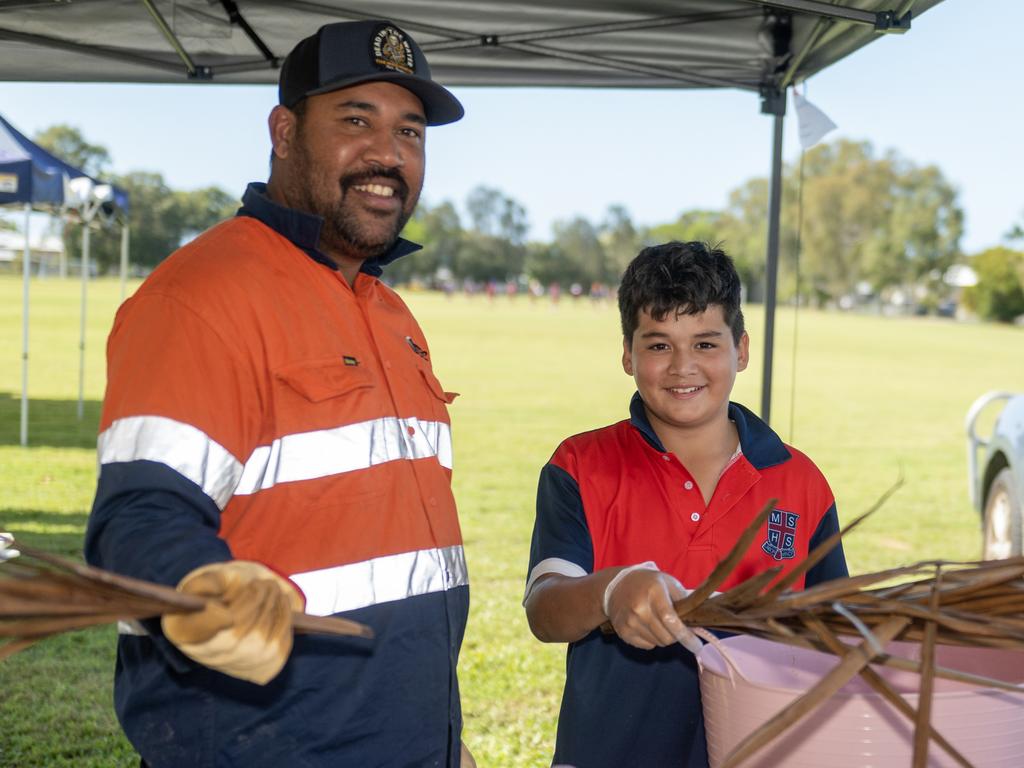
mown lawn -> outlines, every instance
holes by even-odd
[[[624,418],[632,381],[621,372],[617,314],[610,304],[516,300],[406,293],[430,340],[435,368],[446,389],[462,392],[452,408],[456,456],[455,480],[473,586],[471,615],[461,666],[467,741],[487,768],[541,766],[549,758],[562,678],[564,648],[538,644],[529,634],[520,604],[531,529],[536,473],[562,437]],[[1024,333],[1020,329],[928,319],[844,315],[800,311],[794,412],[791,419],[794,314],[785,308],[777,319],[773,421],[783,436],[813,457],[831,481],[843,518],[865,509],[902,474],[904,488],[846,544],[851,569],[861,572],[928,558],[969,559],[978,554],[978,523],[967,498],[963,418],[973,398],[990,389],[1024,389]],[[98,280],[90,287],[85,419],[77,420],[79,286],[53,279],[32,284],[30,448],[18,446],[22,291],[18,279],[0,276],[0,524],[28,542],[71,555],[79,552],[95,476],[94,438],[103,386],[103,345],[118,299],[118,282]],[[114,634],[107,628],[46,641],[0,666],[0,766],[132,766],[138,764],[111,715],[111,683]],[[738,379],[735,398],[759,409],[762,307],[747,309],[755,362]]]

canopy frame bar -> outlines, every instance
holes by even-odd
[[[474,35],[449,42],[426,43],[422,46],[425,51],[438,50],[448,50],[461,47],[485,46],[524,42],[528,43],[553,39],[565,39],[618,32],[681,26],[718,21],[748,18],[759,16],[758,12],[751,10],[734,10],[730,11],[699,14],[683,14],[636,19],[636,20],[574,26],[497,35]]]
[[[115,49],[98,46],[85,45],[55,38],[20,32],[0,27],[0,40],[4,39],[38,45],[43,47],[72,52],[94,57],[134,64],[176,73],[180,72],[180,67],[175,64],[160,60],[141,56]]]
[[[200,67],[195,64],[187,51],[155,5],[152,0],[140,0],[149,13],[158,29],[184,64],[189,79],[212,79],[212,73],[209,67]]]
[[[529,43],[504,43],[504,47],[522,52],[558,59],[596,65],[616,70],[660,77],[664,80],[757,91],[759,87],[748,84],[694,73],[681,72],[676,70],[670,72],[663,68],[650,67],[640,64],[575,52],[563,51]]]
[[[221,4],[232,24],[238,26],[260,52],[273,69],[280,68],[281,60],[270,49],[254,29],[250,26],[233,0],[221,0]]]
[[[892,10],[873,12],[833,4],[819,0],[742,0],[754,4],[811,14],[826,18],[836,19],[871,26],[878,31],[905,32],[910,28],[911,18],[909,13],[900,14],[898,11]]]

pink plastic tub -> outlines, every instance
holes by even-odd
[[[705,645],[698,658],[710,763],[713,768],[721,764],[732,749],[747,735],[812,686],[838,662],[833,656],[742,635],[721,641],[739,672],[731,682],[725,661],[713,645]],[[827,702],[744,763],[744,768],[900,768],[911,765],[914,725],[857,676]],[[1024,768],[1024,694],[972,686],[936,678],[932,706],[932,725],[977,768]],[[1024,654],[1013,651],[937,646],[937,665],[1016,683],[1024,683]],[[877,666],[873,667],[916,709],[919,675]],[[958,765],[933,741],[929,747],[929,767]],[[887,649],[892,655],[916,659],[921,655],[919,644],[891,643]]]

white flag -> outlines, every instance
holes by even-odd
[[[835,123],[820,109],[808,101],[794,89],[793,95],[798,127],[799,139],[803,149],[810,148],[829,132],[836,129]]]

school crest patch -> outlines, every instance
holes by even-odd
[[[762,546],[763,551],[776,560],[791,559],[795,557],[795,537],[799,514],[776,509],[770,513],[767,523],[767,537]]]

